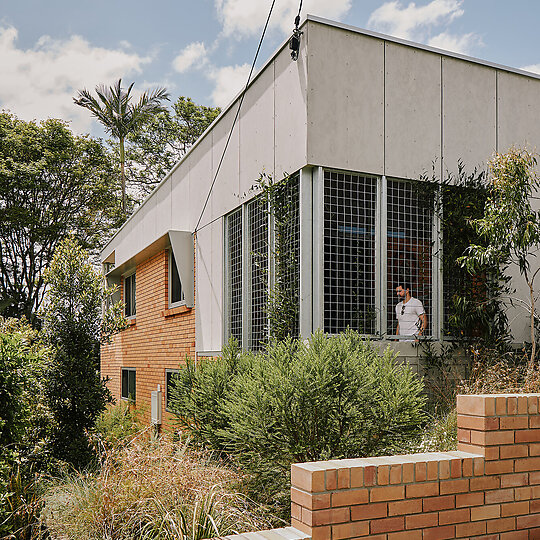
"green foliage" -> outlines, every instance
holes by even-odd
[[[136,409],[123,401],[113,406],[108,407],[97,419],[94,427],[92,431],[92,437],[95,442],[105,450],[116,448],[120,448],[130,443],[144,428],[141,409]]]
[[[266,502],[280,505],[283,511],[287,505],[288,476],[291,463],[335,458],[358,457],[394,452],[405,446],[410,439],[416,437],[424,422],[422,384],[408,366],[397,363],[394,353],[389,350],[380,355],[376,349],[352,330],[344,334],[330,337],[318,332],[306,343],[291,339],[272,342],[264,353],[239,353],[235,347],[227,348],[221,361],[208,361],[181,371],[171,404],[181,428],[188,431],[196,441],[211,448],[224,451],[250,473],[257,496]]]
[[[512,264],[518,265],[521,274],[524,278],[530,292],[530,302],[528,308],[531,320],[531,343],[530,368],[534,365],[536,344],[535,333],[535,323],[536,311],[535,306],[534,283],[538,270],[531,271],[531,263],[532,251],[537,248],[540,242],[540,213],[532,208],[531,200],[540,185],[540,181],[533,169],[537,164],[536,156],[525,150],[512,148],[505,154],[496,154],[490,163],[490,187],[489,196],[485,204],[483,216],[472,222],[480,238],[485,241],[481,244],[473,243],[467,249],[467,254],[458,260],[470,273],[478,273],[494,267],[503,269]]]
[[[298,176],[288,176],[277,182],[269,175],[262,173],[256,184],[261,191],[261,197],[267,211],[270,216],[273,229],[274,242],[270,251],[272,274],[272,284],[269,290],[266,305],[271,339],[281,340],[299,335],[299,296],[300,292],[299,273],[300,258],[299,247],[300,243],[298,237],[300,229],[299,222],[299,181]]]
[[[414,451],[419,452],[445,452],[457,450],[457,411],[455,407],[448,413],[444,414],[438,418],[434,418],[424,435],[420,444]]]
[[[52,445],[52,452],[55,457],[78,466],[84,465],[92,457],[85,431],[93,426],[111,396],[99,376],[99,349],[100,337],[123,327],[125,322],[121,314],[121,307],[118,303],[108,308],[109,316],[101,317],[102,304],[109,292],[103,290],[101,277],[88,261],[88,253],[72,238],[67,238],[59,246],[45,275],[47,286],[47,300],[43,315],[44,322],[43,331],[46,341],[55,349],[54,360],[46,376],[46,395],[57,424]]]
[[[111,229],[119,223],[114,166],[109,154],[101,142],[90,138],[74,136],[63,121],[50,119],[39,123],[20,120],[8,112],[0,112],[0,310],[4,316],[26,317],[34,326],[38,322],[35,317],[44,295],[43,269],[50,263],[54,250],[67,234],[74,234],[86,247],[93,248],[111,233]]]
[[[189,98],[180,96],[172,106],[172,110],[166,109],[159,113],[154,115],[142,126],[136,131],[128,135],[126,153],[126,174],[131,185],[135,185],[143,196],[150,193],[173,167],[180,160],[220,113],[220,109],[196,104]]]

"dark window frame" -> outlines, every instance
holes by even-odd
[[[178,272],[174,255],[172,248],[168,249],[168,302],[169,308],[173,308],[182,306],[186,304],[184,289],[182,285],[181,279]],[[174,284],[175,278],[176,276],[178,280],[179,294],[179,299],[174,301],[173,295],[175,292],[175,288]]]
[[[121,367],[121,399],[132,403],[136,402],[136,368],[129,368]],[[130,393],[131,388],[134,392]]]
[[[180,373],[180,369],[176,368],[166,368],[165,371],[165,409],[167,412],[171,412],[171,409],[169,407],[169,391],[170,379],[172,375]]]
[[[124,305],[124,314],[127,319],[134,319],[136,316],[136,270],[125,275],[123,279]]]

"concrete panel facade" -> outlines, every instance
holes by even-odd
[[[433,162],[440,164],[441,154],[441,55],[401,45],[387,42],[385,48],[385,175],[393,177],[417,179],[426,171],[431,171]]]
[[[309,68],[308,116],[309,120],[308,139],[308,163],[312,164],[375,174],[384,174],[384,41],[364,36],[360,34],[321,25],[314,24],[309,26],[308,58]]]
[[[443,119],[442,130],[443,152],[443,178],[449,173],[457,173],[458,160],[462,160],[467,170],[472,171],[476,166],[484,169],[488,161],[496,150],[496,83],[497,73],[494,69],[452,58],[442,57],[442,103]]]

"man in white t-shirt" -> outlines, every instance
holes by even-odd
[[[421,301],[411,296],[409,285],[404,282],[396,287],[396,295],[401,299],[396,306],[396,317],[398,322],[396,335],[414,337],[422,336],[427,326],[427,317]]]

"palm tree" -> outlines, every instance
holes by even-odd
[[[103,84],[97,85],[95,89],[97,98],[85,89],[78,91],[78,96],[73,99],[76,104],[89,110],[93,116],[99,120],[107,132],[119,141],[122,190],[122,211],[126,213],[125,149],[125,140],[128,134],[134,132],[147,122],[151,115],[164,111],[161,101],[169,99],[169,95],[164,87],[149,91],[145,91],[136,103],[131,102],[132,97],[131,93],[134,83],[130,84],[126,92],[122,87],[120,78],[113,86],[107,87]]]

